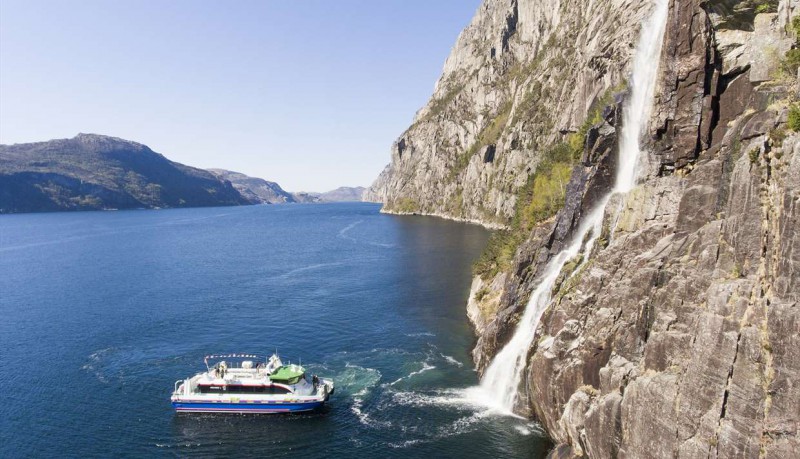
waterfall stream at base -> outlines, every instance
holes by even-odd
[[[477,395],[486,405],[503,412],[512,413],[516,403],[519,385],[526,366],[526,360],[541,317],[551,301],[551,291],[565,264],[582,253],[581,264],[586,262],[594,242],[599,235],[606,205],[610,198],[611,193],[598,203],[593,210],[586,215],[566,248],[550,260],[528,302],[513,337],[495,357],[486,370]],[[649,19],[643,24],[633,63],[630,81],[631,93],[623,108],[623,122],[619,144],[619,162],[613,193],[626,193],[635,186],[640,152],[640,138],[650,116],[657,78],[659,60],[668,11],[668,0],[655,0],[654,9]]]

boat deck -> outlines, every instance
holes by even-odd
[[[306,411],[318,408],[324,404],[333,392],[333,381],[315,376],[308,378],[303,368],[297,365],[282,365],[278,357],[274,355],[266,365],[260,364],[253,368],[252,362],[244,362],[243,367],[229,367],[223,362],[188,379],[176,381],[171,399],[174,407],[177,411],[218,412],[271,412]]]

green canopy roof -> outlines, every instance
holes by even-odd
[[[295,365],[288,366],[284,365],[275,370],[272,374],[269,375],[270,380],[274,382],[289,384],[295,384],[300,381],[304,374],[303,368]]]

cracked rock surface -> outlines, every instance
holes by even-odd
[[[684,458],[797,458],[800,398],[800,238],[796,234],[800,224],[800,135],[786,131],[786,102],[797,90],[796,79],[765,83],[751,74],[758,66],[726,65],[712,20],[701,1],[673,0],[661,64],[662,72],[646,147],[645,171],[641,183],[626,196],[616,196],[608,206],[603,238],[586,264],[578,268],[573,281],[559,284],[552,293],[554,300],[540,322],[520,392],[518,411],[537,417],[559,445],[558,456]],[[558,222],[574,211],[569,200],[585,200],[600,183],[568,192],[567,204],[552,224],[538,228],[517,252],[512,273],[506,275],[494,314],[475,323],[480,336],[474,355],[481,370],[509,338],[540,271],[566,238],[558,232]],[[780,24],[778,14],[757,15],[753,32],[769,35],[746,40],[782,43],[787,39],[779,27],[765,33],[763,24]],[[483,311],[481,302],[472,295],[470,309]],[[737,53],[737,63],[748,57]],[[794,5],[781,4],[781,12]]]

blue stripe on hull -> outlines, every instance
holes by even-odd
[[[171,402],[177,412],[202,412],[225,413],[280,413],[310,411],[322,407],[324,402],[318,402],[296,403],[264,403],[260,404],[254,403],[195,403]]]

